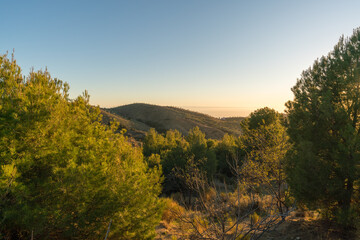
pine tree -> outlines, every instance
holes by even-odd
[[[0,233],[7,239],[29,238],[31,231],[36,239],[98,239],[103,237],[111,218],[112,222],[110,239],[149,239],[155,236],[154,229],[161,216],[162,204],[158,197],[161,190],[161,178],[158,168],[149,169],[143,158],[141,150],[133,147],[122,134],[115,134],[116,124],[109,127],[100,124],[101,117],[99,108],[89,105],[89,97],[87,93],[73,100],[68,97],[68,85],[57,79],[53,79],[47,71],[32,72],[25,79],[21,74],[21,70],[16,64],[15,60],[10,60],[3,55],[0,59],[0,151],[1,155],[0,202]]]
[[[288,192],[286,188],[286,180],[284,164],[286,154],[289,148],[288,139],[285,127],[283,124],[283,116],[273,109],[265,107],[257,110],[250,114],[250,117],[244,120],[241,124],[243,132],[241,139],[244,154],[241,169],[241,174],[244,178],[246,184],[247,184],[252,188],[257,187],[268,193],[273,197],[276,204],[276,211],[284,217],[286,216],[284,214],[288,212],[289,205],[288,200]]]
[[[342,36],[338,43],[330,53],[315,61],[312,67],[303,72],[301,77],[293,88],[294,100],[287,103],[288,123],[288,132],[293,146],[288,163],[288,173],[289,183],[296,198],[311,208],[321,208],[326,216],[333,218],[345,225],[351,225],[354,207],[354,190],[358,185],[359,176],[360,144],[360,62],[360,29],[355,29],[352,36],[345,40]]]

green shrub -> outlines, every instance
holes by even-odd
[[[23,77],[15,61],[10,60],[5,56],[0,56],[0,210],[0,234],[6,239],[29,239],[32,231],[35,239],[98,239],[104,237],[111,218],[112,220],[110,239],[151,239],[155,233],[154,229],[161,217],[162,203],[158,197],[161,191],[161,171],[156,167],[149,169],[143,158],[141,150],[133,147],[122,134],[115,134],[116,124],[108,127],[101,124],[100,109],[90,105],[87,93],[73,100],[68,99],[68,85],[54,79],[45,71],[31,72],[27,78]]]

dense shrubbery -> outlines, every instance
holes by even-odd
[[[233,138],[229,136],[225,137],[223,141],[218,142],[218,141],[206,139],[205,134],[201,132],[199,128],[195,127],[189,131],[188,136],[184,137],[176,130],[167,131],[165,135],[159,134],[153,128],[148,132],[143,143],[143,152],[149,162],[152,162],[156,155],[159,156],[165,178],[164,185],[164,192],[168,193],[185,190],[184,182],[179,177],[177,173],[185,171],[190,162],[196,165],[196,167],[207,173],[209,179],[214,177],[217,173],[217,166],[220,162],[216,155],[223,156],[225,163],[221,163],[222,168],[225,168],[226,159],[235,157],[235,149],[236,145],[232,145],[228,147],[228,138]],[[222,169],[222,171],[230,173],[230,169]]]
[[[245,161],[255,157],[255,153],[262,154],[262,158],[268,156],[267,160],[268,164],[278,164],[273,161],[283,161],[286,150],[287,138],[283,124],[283,116],[272,109],[264,108],[256,111],[243,121],[241,125],[243,133],[240,137],[231,136],[226,134],[221,140],[206,139],[206,135],[197,128],[191,129],[186,137],[182,136],[177,130],[168,130],[165,135],[157,133],[153,128],[148,132],[143,143],[143,152],[149,162],[153,162],[156,156],[160,158],[159,162],[161,163],[166,180],[164,181],[170,185],[165,187],[165,190],[176,191],[180,189],[171,189],[179,183],[174,174],[174,170],[178,170],[185,169],[190,159],[201,171],[206,172],[209,179],[217,178],[222,179],[231,180],[235,173],[234,164],[241,164]],[[261,165],[265,160],[263,159],[256,164]],[[283,172],[281,177],[284,179]],[[260,161],[258,155],[257,159]],[[272,162],[270,163],[270,157]]]
[[[148,239],[154,237],[154,229],[161,217],[162,204],[158,197],[161,182],[160,171],[156,167],[149,169],[143,160],[141,150],[131,146],[123,135],[113,133],[117,126],[105,127],[100,122],[99,109],[89,105],[87,93],[73,101],[68,98],[68,86],[60,81],[52,78],[47,71],[32,72],[25,78],[14,60],[10,60],[5,56],[0,56],[0,152],[1,156],[0,169],[0,238],[11,239],[30,238],[32,231],[35,239],[98,239],[104,237],[109,222],[112,218],[110,238],[117,239]]]
[[[177,176],[183,181],[188,190],[184,198],[180,200],[186,207],[186,212],[179,214],[177,218],[185,239],[257,239],[266,231],[285,221],[290,212],[290,204],[288,192],[286,188],[285,175],[282,165],[288,148],[287,139],[282,115],[271,109],[265,108],[253,113],[242,125],[243,133],[241,137],[224,136],[223,140],[218,142],[213,140],[203,141],[198,140],[195,142],[207,143],[206,147],[215,151],[220,158],[216,159],[216,163],[223,161],[227,163],[226,167],[214,169],[217,174],[209,175],[206,168],[194,157],[189,160]],[[194,131],[190,131],[189,136],[185,139],[191,139]],[[227,183],[219,181],[219,179],[232,180]],[[204,156],[195,151],[193,156]],[[197,139],[203,139],[201,134],[197,133]],[[248,122],[255,122],[259,123],[251,126]],[[271,121],[266,117],[272,116]]]

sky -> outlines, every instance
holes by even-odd
[[[291,88],[301,76],[302,71],[311,66],[316,59],[328,53],[338,41],[341,35],[350,36],[354,28],[360,27],[360,1],[290,1],[262,0],[242,1],[186,0],[70,1],[10,1],[0,0],[0,54],[11,53],[14,48],[17,62],[23,70],[23,74],[27,75],[31,69],[48,69],[52,76],[69,83],[70,87],[70,96],[74,98],[87,90],[91,96],[90,103],[102,107],[113,107],[133,103],[147,103],[168,106],[176,106],[209,114],[216,117],[237,116],[245,116],[257,109],[267,106],[283,113],[285,102],[293,98]]]

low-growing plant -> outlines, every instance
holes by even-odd
[[[162,221],[166,221],[167,223],[171,223],[172,221],[177,219],[182,215],[185,213],[185,208],[181,206],[174,200],[170,198],[164,198],[165,207],[163,213],[162,217]]]

